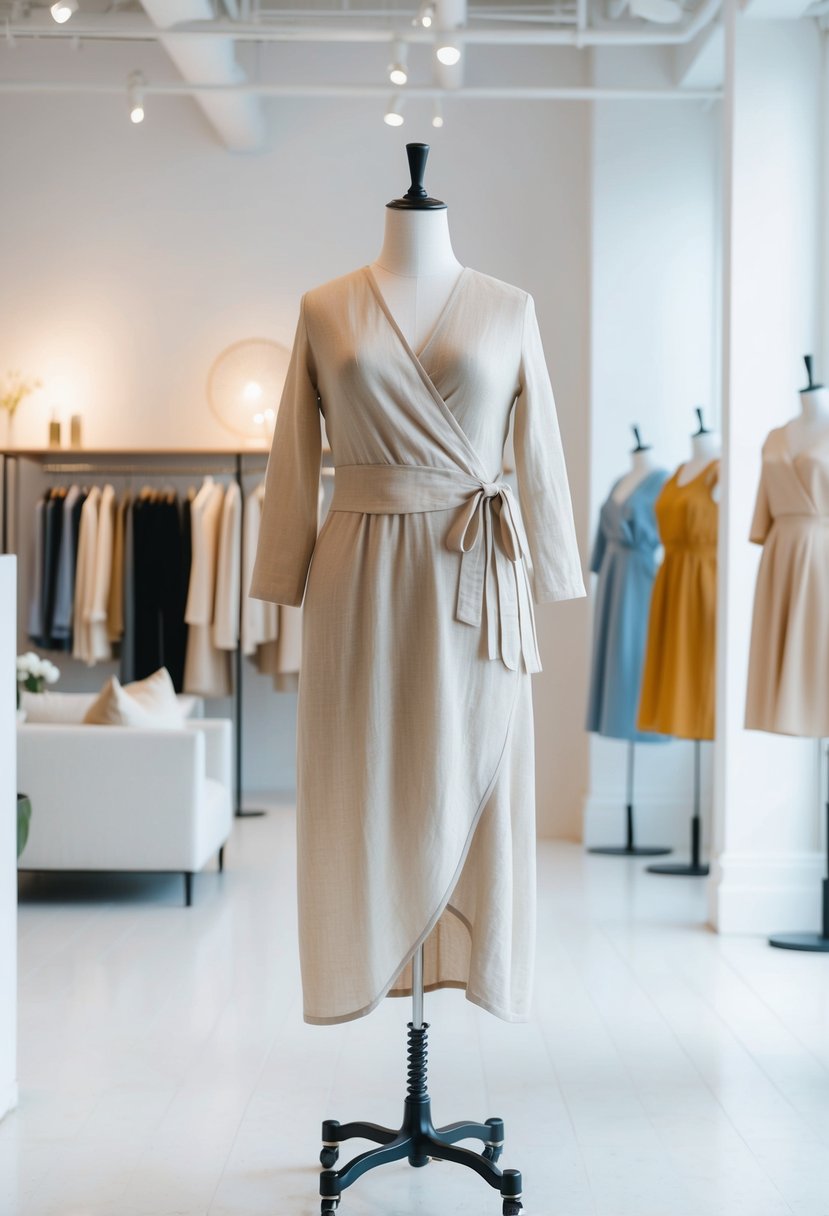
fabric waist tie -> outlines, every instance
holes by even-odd
[[[334,491],[330,510],[368,514],[409,514],[456,509],[456,514],[445,536],[446,547],[460,555],[455,619],[466,624],[480,627],[485,612],[487,651],[489,659],[501,658],[508,668],[517,671],[522,655],[528,672],[541,671],[528,568],[529,548],[517,501],[505,481],[487,482],[461,470],[393,464],[336,465]]]
[[[803,513],[787,513],[776,516],[772,521],[772,525],[782,524],[788,521],[796,522],[798,525],[802,525],[805,520],[813,524],[825,526],[829,525],[829,516],[822,515],[805,512]]]

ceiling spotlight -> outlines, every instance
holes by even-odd
[[[402,105],[403,99],[400,95],[396,95],[391,98],[384,117],[384,122],[388,125],[394,127],[402,126],[404,122],[404,118],[402,114]]]
[[[433,109],[432,121],[431,119],[433,128],[443,128],[444,122],[440,98],[435,98]]]
[[[141,71],[132,71],[128,79],[128,96],[130,120],[134,125],[143,122],[145,116],[144,105],[144,90],[145,80]]]
[[[446,66],[453,66],[459,63],[461,56],[461,48],[458,42],[442,36],[436,48],[436,56],[439,62]]]
[[[78,0],[58,0],[58,2],[52,4],[50,9],[52,17],[56,23],[62,24],[69,20],[78,9]]]
[[[422,3],[419,8],[417,15],[414,20],[413,24],[422,26],[427,29],[431,27],[434,19],[434,3]]]
[[[397,39],[392,43],[391,60],[388,66],[389,79],[391,83],[399,86],[406,85],[408,78],[407,63],[407,45],[401,40]]]

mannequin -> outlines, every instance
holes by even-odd
[[[790,453],[796,456],[824,439],[829,432],[829,391],[822,385],[813,383],[812,355],[805,355],[804,359],[808,377],[808,385],[800,391],[801,415],[785,424],[783,429]]]
[[[697,406],[696,411],[699,423],[698,429],[691,437],[691,458],[680,467],[677,477],[677,483],[681,486],[687,484],[700,474],[711,462],[721,457],[721,438],[718,432],[712,431],[705,427],[702,408]],[[719,498],[719,488],[716,484],[711,491],[711,496],[716,502]]]
[[[657,467],[653,459],[651,446],[642,443],[638,426],[631,427],[637,444],[631,451],[631,468],[629,473],[623,476],[613,491],[612,496],[615,502],[621,502],[627,499],[644,479]]]

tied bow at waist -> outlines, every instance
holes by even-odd
[[[507,667],[516,671],[523,656],[528,673],[541,671],[528,570],[529,547],[518,506],[506,482],[488,482],[458,470],[418,465],[337,465],[331,510],[372,514],[406,514],[458,509],[444,540],[448,549],[461,555],[455,616],[458,621],[480,628],[485,611],[487,652],[489,659],[501,658]]]

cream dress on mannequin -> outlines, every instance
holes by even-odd
[[[425,344],[415,352],[398,326],[368,266],[305,293],[270,457],[252,596],[285,604],[304,604],[302,664],[299,685],[297,778],[299,924],[305,1019],[318,1024],[367,1015],[386,995],[411,991],[410,960],[423,942],[425,987],[462,987],[469,999],[508,1021],[529,1017],[535,928],[534,779],[531,673],[540,670],[532,603],[584,595],[559,427],[532,300],[526,293],[477,271],[464,268]],[[323,414],[336,470],[333,504],[317,536],[317,503]],[[499,478],[512,407],[519,502]]]

